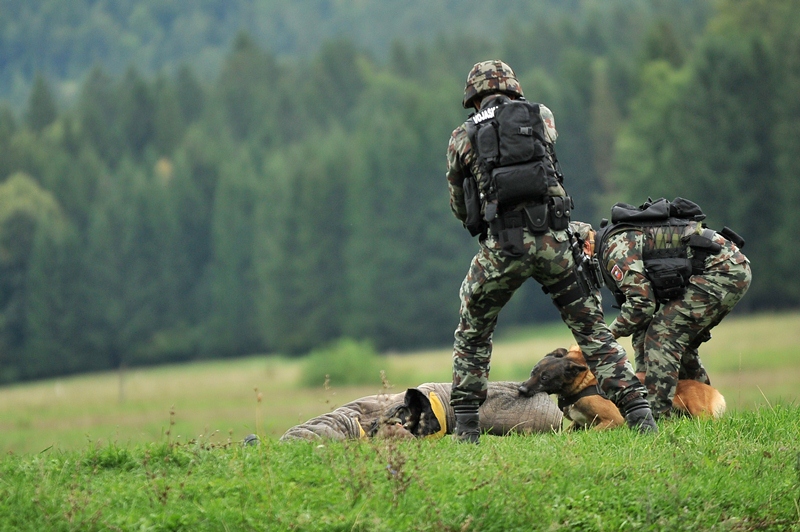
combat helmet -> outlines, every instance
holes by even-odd
[[[468,74],[464,91],[463,107],[469,110],[474,99],[491,92],[499,92],[518,97],[524,97],[522,89],[513,70],[507,64],[500,60],[489,60],[476,63]]]

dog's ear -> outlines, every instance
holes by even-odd
[[[573,379],[575,378],[583,372],[589,369],[587,366],[576,363],[570,360],[565,370],[565,374],[568,378]]]
[[[551,352],[544,356],[548,357],[561,358],[562,358],[566,356],[568,352],[565,348],[557,348]]]
[[[415,436],[420,437],[433,434],[439,431],[441,427],[435,415],[429,398],[417,388],[410,388],[406,391],[404,403],[407,411],[407,417],[405,421],[406,428]]]

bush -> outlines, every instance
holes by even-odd
[[[304,362],[300,382],[306,386],[321,386],[327,381],[332,386],[356,385],[365,384],[381,384],[380,372],[384,367],[384,360],[380,359],[373,345],[368,341],[361,341],[345,338],[337,341],[325,347],[311,351]]]

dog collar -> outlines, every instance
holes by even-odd
[[[441,400],[435,392],[431,391],[429,394],[429,399],[431,403],[431,407],[436,418],[440,425],[440,430],[437,432],[427,436],[425,438],[438,439],[445,435],[447,430],[447,424],[445,410]]]
[[[598,384],[595,385],[586,387],[581,391],[576,394],[570,396],[564,397],[559,396],[558,401],[558,408],[563,411],[566,408],[572,405],[582,398],[597,395],[605,396],[600,390]]]

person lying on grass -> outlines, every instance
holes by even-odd
[[[291,428],[281,437],[279,441],[329,439],[339,440],[378,437],[438,437],[452,433],[455,425],[455,413],[450,403],[451,383],[426,383],[400,393],[372,395],[360,398]],[[547,432],[560,429],[563,415],[547,394],[537,394],[530,397],[521,396],[518,390],[519,382],[489,382],[488,398],[480,408],[480,425],[483,432],[494,435],[504,435],[511,433]]]

